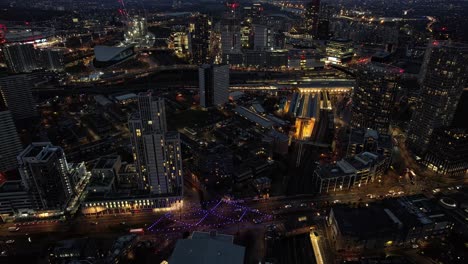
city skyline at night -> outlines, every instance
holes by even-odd
[[[373,0],[222,0],[161,0],[13,0],[0,2],[0,263],[113,263],[210,264],[227,263],[317,264],[421,263],[460,264],[468,261],[468,17],[468,2],[452,0],[377,1]]]

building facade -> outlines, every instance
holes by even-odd
[[[199,78],[200,100],[200,106],[205,108],[222,105],[228,102],[229,94],[229,65],[215,65],[203,64],[199,69]]]
[[[16,157],[23,149],[16,130],[11,113],[5,108],[2,109],[0,101],[0,172],[4,172],[12,169],[17,168],[17,162]],[[1,100],[1,93],[0,98]]]
[[[70,178],[68,164],[64,152],[60,147],[54,146],[50,143],[44,142],[42,143],[32,143],[22,152],[18,156],[19,169],[23,183],[26,189],[40,205],[39,209],[46,210],[63,210],[74,193],[74,187]]]
[[[416,155],[424,155],[428,148],[431,136],[436,128],[444,126],[450,126],[454,116],[461,95],[468,79],[468,46],[463,44],[459,44],[448,41],[434,41],[428,44],[421,72],[420,102],[411,119],[408,131],[408,140],[411,148]]]
[[[19,75],[14,75],[0,78],[0,92],[2,96],[4,103],[11,113],[15,121],[30,119],[38,116],[38,113],[35,107],[35,102],[33,98],[31,89],[35,84],[35,78],[38,77],[34,74],[21,74]]]
[[[40,68],[34,47],[34,45],[30,44],[7,44],[2,47],[3,55],[7,64],[9,71],[13,73],[17,73],[32,72],[32,71]]]
[[[464,177],[468,171],[468,131],[465,129],[457,129],[445,127],[440,127],[442,128],[435,129],[430,141],[430,147],[423,159],[423,164],[438,174],[452,176]]]
[[[139,188],[154,194],[167,195],[182,195],[182,188],[183,184],[182,173],[182,162],[179,133],[175,132],[167,132],[164,99],[154,97],[151,92],[147,92],[138,94],[138,103],[139,111],[129,118],[129,127],[131,134],[131,141],[135,163],[139,177]]]
[[[359,66],[356,76],[356,85],[352,99],[353,103],[351,125],[354,128],[369,128],[377,131],[383,134],[387,134],[389,129],[391,114],[394,104],[395,97],[398,87],[398,83],[403,70],[389,65],[377,63],[366,63]]]

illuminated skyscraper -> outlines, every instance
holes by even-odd
[[[394,99],[398,86],[398,82],[402,72],[400,68],[378,63],[367,63],[359,66],[356,76],[356,85],[353,96],[353,103],[351,125],[354,128],[369,128],[377,131],[383,134],[387,134],[389,129],[391,113],[394,103]]]
[[[316,36],[317,34],[318,25],[320,8],[320,0],[313,0],[307,4],[305,8],[304,17],[304,26],[306,30],[306,34],[307,33],[312,36]]]
[[[139,177],[139,185],[141,189],[149,190],[151,193],[171,195],[182,195],[182,170],[180,140],[177,132],[167,132],[164,99],[154,97],[151,92],[138,94],[138,105],[139,111],[129,118],[129,127],[131,134],[131,142],[135,161]]]
[[[428,44],[421,72],[421,86],[419,98],[420,102],[412,117],[408,131],[408,139],[412,149],[415,154],[422,155],[427,149],[434,129],[444,126],[450,126],[452,121],[460,98],[468,78],[468,46],[447,41],[434,41]]]
[[[193,64],[201,64],[210,62],[209,54],[210,44],[210,39],[212,27],[212,23],[211,18],[206,15],[197,15],[199,16],[192,17],[189,26],[189,30],[191,39],[192,53],[192,60]]]

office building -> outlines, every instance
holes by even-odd
[[[464,177],[468,171],[468,131],[465,129],[461,129],[442,127],[434,130],[433,134],[432,134],[428,150],[423,159],[423,164],[433,171],[440,175]]]
[[[412,150],[416,155],[423,156],[428,148],[431,136],[436,128],[444,126],[450,126],[452,122],[459,100],[468,79],[468,46],[463,44],[459,44],[448,41],[434,41],[429,43],[421,70],[420,101],[412,116],[408,130],[408,141]]]
[[[347,63],[351,61],[354,55],[353,41],[346,39],[342,39],[338,38],[336,39],[332,39],[327,43],[326,50],[327,59],[328,63],[333,64],[337,64],[339,65]]]
[[[242,54],[241,49],[242,45],[241,36],[241,21],[239,12],[239,3],[235,2],[228,2],[226,5],[227,9],[220,23],[221,29],[221,48],[223,59],[223,63],[240,65],[242,62]]]
[[[33,197],[40,205],[40,209],[45,210],[63,210],[71,199],[74,193],[74,187],[69,176],[69,167],[64,152],[60,147],[54,146],[50,143],[44,142],[39,143],[32,143],[22,152],[18,156],[19,169],[23,184],[26,190],[30,192]]]
[[[199,69],[199,78],[200,100],[200,106],[205,108],[222,105],[228,102],[229,92],[229,65],[215,65],[203,64]]]
[[[270,28],[264,25],[258,24],[254,24],[253,26],[254,42],[254,49],[257,50],[268,50],[272,48],[273,44],[273,36],[272,32]]]
[[[7,44],[2,47],[3,55],[4,58],[8,67],[9,71],[13,73],[17,73],[32,72],[32,71],[40,68],[36,55],[36,52],[32,44]]]
[[[11,113],[11,112],[6,109],[1,107],[2,103],[0,101],[0,172],[4,172],[13,169],[17,167],[17,162],[16,157],[23,149],[16,130]],[[1,100],[1,93],[0,98]]]
[[[54,71],[56,72],[63,71],[65,66],[64,63],[64,49],[56,48],[50,48],[48,49],[42,49],[39,51],[40,59],[43,68],[50,71]]]
[[[174,132],[167,132],[164,99],[154,97],[151,92],[147,92],[138,94],[138,105],[139,111],[130,117],[129,126],[131,133],[131,140],[134,156],[135,163],[139,177],[139,187],[152,193],[164,195],[182,195],[182,171],[180,141],[178,133]]]
[[[331,238],[337,250],[344,252],[352,252],[356,253],[368,250],[383,250],[387,247],[402,245],[411,245],[421,241],[426,241],[428,237],[437,237],[442,238],[451,233],[454,225],[452,220],[434,200],[431,200],[420,194],[421,195],[405,196],[396,198],[386,199],[381,202],[371,203],[364,207],[357,207],[342,204],[333,206],[330,212],[327,220],[328,224],[331,228]]]
[[[387,134],[389,129],[391,114],[394,104],[394,100],[398,87],[398,82],[403,71],[399,68],[388,65],[377,63],[366,63],[359,66],[356,75],[356,87],[352,98],[353,102],[352,115],[351,124],[353,128],[369,128],[377,131],[383,134]]]
[[[35,102],[33,98],[31,89],[37,82],[36,77],[39,77],[35,74],[21,74],[19,75],[14,75],[0,78],[0,94],[1,92],[4,103],[9,109],[15,121],[26,120],[33,118],[38,116],[35,106]]]
[[[364,152],[352,157],[348,157],[339,161],[334,164],[319,165],[312,176],[318,193],[325,193],[352,189],[350,188],[362,187],[372,182],[378,181],[382,176],[387,166],[386,158],[376,154],[368,152]]]

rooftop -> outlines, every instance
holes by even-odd
[[[190,239],[182,239],[177,241],[176,246],[169,260],[169,263],[174,264],[183,264],[187,263],[204,264],[239,264],[244,263],[245,248],[241,246],[235,245],[232,242],[232,236],[225,235],[221,235],[214,233],[210,233],[194,232]]]

